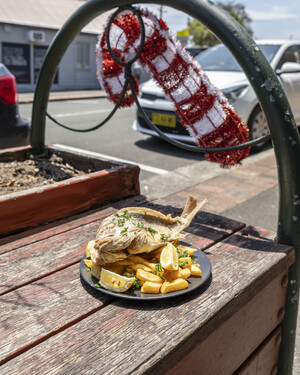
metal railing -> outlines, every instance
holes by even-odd
[[[275,73],[264,56],[248,33],[227,13],[211,1],[201,0],[150,0],[137,3],[155,3],[172,7],[185,13],[198,20],[211,30],[230,51],[243,69],[257,96],[268,121],[278,168],[279,196],[279,213],[277,231],[277,241],[294,247],[296,251],[296,261],[289,269],[289,280],[293,282],[288,285],[287,292],[285,317],[282,324],[282,337],[278,367],[278,375],[288,375],[292,374],[298,303],[295,299],[295,291],[299,293],[300,255],[300,206],[294,202],[300,198],[300,169],[298,165],[300,158],[300,138],[290,107],[280,83]],[[125,0],[90,0],[85,3],[71,16],[56,35],[47,52],[37,81],[32,112],[31,144],[33,148],[42,149],[45,142],[45,127],[46,115],[53,119],[47,112],[47,106],[52,83],[59,64],[69,45],[84,26],[96,17],[104,12],[117,7],[128,6],[133,3]],[[144,113],[147,124],[164,139],[179,147],[199,152],[215,152],[230,151],[251,146],[266,140],[268,136],[239,145],[228,148],[200,148],[172,140],[159,130]],[[124,93],[129,85],[138,104],[131,77],[130,65],[133,61],[128,63]],[[92,130],[101,126],[110,119],[118,107],[118,104],[106,119],[94,127],[83,131]],[[267,89],[265,84],[266,80],[272,80],[273,85]],[[66,128],[73,129],[60,124]]]

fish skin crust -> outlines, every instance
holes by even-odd
[[[195,197],[190,196],[181,215],[174,218],[169,215],[165,215],[160,212],[148,208],[140,207],[130,207],[122,209],[104,219],[97,232],[94,249],[92,249],[90,253],[92,261],[97,264],[102,266],[109,263],[113,263],[125,259],[133,254],[148,253],[162,246],[167,242],[171,242],[184,237],[181,232],[190,225],[191,221],[199,210],[208,200],[204,200],[198,204]]]

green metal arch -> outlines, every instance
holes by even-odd
[[[300,260],[298,254],[300,250],[300,206],[295,203],[300,197],[300,172],[298,164],[300,160],[300,140],[298,131],[288,102],[276,75],[263,55],[260,51],[251,37],[232,17],[211,1],[199,0],[164,0],[152,1],[141,1],[137,3],[155,3],[172,7],[183,12],[197,19],[210,29],[229,49],[243,69],[254,89],[267,118],[273,142],[278,169],[279,189],[280,196],[279,203],[279,216],[277,236],[278,242],[294,246],[296,250],[297,257],[296,262],[290,269],[290,280],[294,280],[293,289],[290,284],[288,288],[285,318],[283,324],[282,339],[278,374],[286,375],[292,374],[294,346],[298,303],[292,303],[293,290],[299,290],[299,282]],[[32,112],[32,123],[31,146],[40,150],[44,145],[45,129],[45,114],[42,110],[47,109],[48,99],[54,77],[59,64],[67,48],[81,29],[93,19],[104,12],[123,5],[133,4],[125,0],[89,0],[80,7],[67,21],[55,37],[48,50],[37,81]]]

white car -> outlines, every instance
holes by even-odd
[[[268,125],[264,114],[260,107],[258,100],[245,74],[232,55],[224,45],[220,44],[206,50],[195,57],[213,84],[226,95],[230,103],[248,126],[250,131],[250,139],[255,139],[269,133]],[[256,42],[277,74],[291,106],[297,125],[300,125],[300,41],[288,40],[290,41],[276,41],[270,40]],[[149,80],[140,86],[140,93],[139,102],[151,121],[163,131],[171,138],[189,143],[194,143],[194,139],[189,135],[187,131],[180,123],[180,119],[174,112],[174,107],[172,103],[165,99],[163,91],[155,84],[153,80]],[[146,123],[140,112],[137,110],[137,118],[132,125],[135,131],[154,136],[159,136]],[[261,143],[256,147],[261,147]]]

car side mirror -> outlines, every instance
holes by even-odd
[[[276,70],[276,74],[279,75],[289,73],[300,73],[300,64],[293,62],[287,62],[283,64],[281,68]]]

